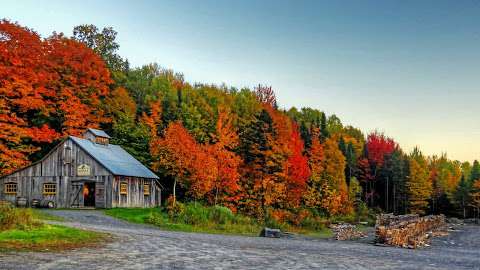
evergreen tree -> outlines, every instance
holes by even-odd
[[[470,191],[470,206],[474,208],[474,214],[475,218],[478,218],[480,214],[480,180],[475,180],[472,184]]]
[[[479,180],[480,178],[480,164],[477,159],[473,162],[473,164],[470,175],[470,179],[469,179],[472,184],[475,180]]]
[[[385,210],[389,212],[392,211],[395,213],[400,213],[404,212],[406,199],[405,194],[405,183],[406,175],[405,163],[403,155],[399,149],[397,149],[393,152],[385,156],[384,163],[379,175],[382,180],[383,185],[382,200],[384,203]]]
[[[323,142],[329,137],[329,133],[327,127],[327,119],[325,113],[322,112],[321,114],[320,127],[320,133],[321,141]]]
[[[354,176],[356,169],[357,159],[353,144],[350,141],[347,146],[345,155],[346,161],[345,175],[346,175],[347,184],[350,185],[350,179]]]
[[[312,141],[310,129],[309,130],[305,122],[306,121],[302,121],[300,125],[300,131],[301,137],[304,142],[306,150],[307,148],[308,150],[311,146]]]
[[[471,187],[469,183],[465,180],[465,176],[463,174],[457,188],[455,195],[456,202],[459,207],[461,210],[464,219],[466,216],[466,208],[469,204],[470,195]]]
[[[281,196],[281,194],[271,194],[275,191],[276,177],[281,174],[283,168],[278,155],[274,155],[274,146],[273,141],[276,136],[272,118],[268,112],[264,108],[257,116],[255,120],[244,128],[240,136],[240,144],[239,153],[245,162],[244,174],[240,181],[241,197],[240,206],[248,213],[252,214],[260,218],[265,218],[267,214],[267,208],[274,200],[270,197],[277,196]]]

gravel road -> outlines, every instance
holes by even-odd
[[[480,269],[480,227],[472,226],[461,226],[457,232],[452,232],[449,236],[435,239],[431,247],[419,250],[412,250],[388,247],[381,247],[365,242],[304,239],[269,239],[257,237],[247,237],[163,231],[152,227],[124,222],[105,215],[100,211],[88,210],[55,210],[48,213],[64,217],[68,226],[113,233],[117,239],[103,247],[94,249],[88,248],[72,251],[57,253],[40,252],[0,254],[0,269],[172,269],[342,269]]]

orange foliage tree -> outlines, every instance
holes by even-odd
[[[214,182],[217,177],[218,173],[215,159],[206,153],[201,145],[197,144],[195,140],[183,126],[180,122],[171,122],[166,129],[164,136],[152,140],[150,147],[153,160],[153,169],[162,171],[165,175],[169,175],[174,179],[173,192],[174,199],[176,199],[176,186],[177,182],[183,187],[195,198],[201,198],[212,189]]]
[[[306,207],[317,208],[321,207],[321,195],[322,185],[325,157],[324,153],[323,146],[320,142],[320,133],[319,128],[312,129],[312,135],[311,144],[308,155],[309,157],[308,162],[311,173],[308,183],[308,187],[304,194],[304,200]]]
[[[235,199],[234,194],[239,188],[238,182],[240,177],[239,168],[242,161],[240,157],[232,151],[239,145],[239,138],[233,124],[234,116],[226,107],[220,107],[219,109],[216,127],[215,143],[206,147],[207,152],[215,159],[217,172],[218,172],[217,177],[214,182],[214,204],[216,205],[219,199],[222,202],[229,201],[229,207],[234,208],[232,203]]]
[[[0,174],[6,174],[17,168],[29,163],[29,156],[39,150],[42,145],[53,141],[65,135],[77,135],[86,127],[96,127],[99,123],[108,121],[103,115],[101,99],[108,94],[111,81],[108,70],[101,58],[96,55],[82,44],[59,35],[55,35],[43,41],[38,34],[29,29],[2,19],[0,23]]]
[[[291,133],[291,137],[289,143],[290,151],[286,166],[287,172],[286,174],[287,178],[287,199],[289,207],[298,207],[303,194],[305,192],[307,183],[311,173],[308,164],[308,158],[303,154],[304,148],[304,142],[300,137],[300,133],[298,129],[297,125],[293,125]]]

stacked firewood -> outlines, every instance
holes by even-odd
[[[402,222],[406,222],[416,220],[420,217],[416,214],[396,215],[395,215],[391,213],[389,214],[383,214],[377,215],[376,222],[376,226],[384,226],[396,223]]]
[[[447,235],[447,228],[445,218],[443,215],[433,215],[422,217],[415,215],[394,216],[392,215],[382,215],[377,217],[376,232],[376,242],[379,243],[394,246],[408,248],[416,248],[428,245],[429,238],[433,236]]]
[[[351,224],[335,224],[330,226],[335,235],[335,239],[338,240],[353,240],[361,238],[366,237],[366,234],[358,230],[356,226]]]

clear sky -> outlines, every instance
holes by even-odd
[[[90,23],[100,27],[111,26],[119,32],[120,54],[136,66],[154,62],[183,73],[189,82],[222,83],[237,87],[252,87],[260,83],[274,86],[281,107],[314,107],[338,115],[345,124],[351,124],[367,132],[377,129],[396,139],[407,152],[417,145],[427,154],[447,152],[450,158],[471,161],[480,157],[480,1],[293,1],[208,1],[87,1],[0,1],[0,17],[5,17],[31,28],[45,36],[56,30],[70,35],[74,25]]]

